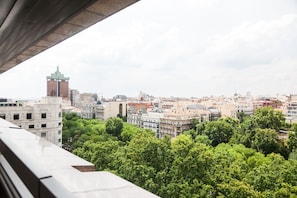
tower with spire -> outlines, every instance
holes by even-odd
[[[59,66],[57,66],[57,68],[56,72],[51,74],[51,75],[46,77],[47,79],[47,96],[52,96],[61,97],[64,99],[69,99],[69,77],[65,77],[59,70]]]

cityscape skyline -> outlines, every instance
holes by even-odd
[[[297,40],[297,2],[291,0],[281,1],[277,0],[249,1],[243,0],[239,1],[231,0],[222,2],[217,0],[203,1],[189,0],[186,5],[175,1],[148,1],[144,0],[137,3],[48,50],[0,75],[0,96],[10,98],[39,98],[46,95],[46,76],[54,72],[58,65],[62,73],[70,77],[69,87],[84,92],[93,92],[109,98],[119,94],[136,97],[140,90],[155,96],[199,97],[213,95],[217,96],[221,95],[230,96],[237,92],[243,94],[251,92],[253,96],[262,95],[272,96],[295,93],[296,84],[295,79],[297,60],[295,56]]]

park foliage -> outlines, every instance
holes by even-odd
[[[275,197],[297,197],[297,125],[291,125],[285,124],[283,114],[268,107],[257,109],[253,116],[240,115],[239,119],[229,118],[199,123],[195,122],[195,127],[172,139],[166,136],[158,139],[152,131],[139,128],[124,122],[119,118],[110,118],[105,122],[93,119],[82,119],[75,114],[63,114],[63,146],[77,155],[93,163],[98,171],[109,171],[122,177],[162,197]],[[283,140],[278,137],[279,130],[289,131],[288,139]]]

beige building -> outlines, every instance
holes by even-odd
[[[121,117],[127,116],[127,101],[108,101],[110,102],[106,102],[100,105],[96,105],[95,110],[95,118],[103,120],[107,120],[108,118],[120,116]]]
[[[175,116],[166,116],[162,118],[160,118],[160,130],[159,128],[160,137],[165,137],[163,136],[168,135],[172,137],[175,137],[179,135],[183,132],[192,128],[192,121],[193,117],[185,116],[173,115]]]
[[[29,131],[34,134],[39,136],[59,146],[62,146],[62,97],[46,97],[39,101],[30,101],[24,102],[12,101],[0,102],[0,118],[4,119],[20,127]]]

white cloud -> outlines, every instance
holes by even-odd
[[[281,19],[272,21],[259,21],[255,23],[244,23],[227,34],[216,38],[212,44],[207,49],[203,55],[203,58],[208,59],[205,61],[214,64],[220,64],[233,67],[242,68],[255,64],[271,64],[284,56],[292,56],[296,50],[297,40],[297,14],[291,15],[284,15]],[[208,57],[214,57],[210,61]]]

